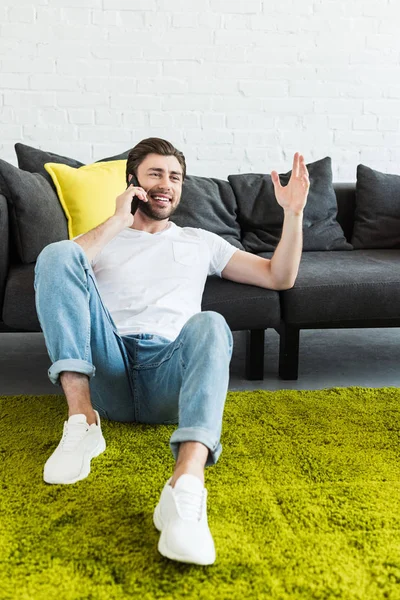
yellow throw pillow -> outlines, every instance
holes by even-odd
[[[116,199],[126,188],[126,160],[116,160],[114,161],[100,162],[83,166],[79,168],[73,168],[66,165],[55,163],[45,163],[45,169],[50,175],[56,187],[59,199],[68,220],[69,240],[96,227],[115,213]]]

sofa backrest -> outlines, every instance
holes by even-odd
[[[336,196],[338,207],[337,220],[341,226],[348,242],[351,241],[354,221],[355,205],[356,193],[355,195],[356,183],[345,183],[339,182],[333,184]]]

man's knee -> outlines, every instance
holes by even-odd
[[[62,240],[60,241],[51,243],[44,247],[38,256],[36,261],[35,270],[38,265],[44,261],[48,262],[51,261],[55,261],[59,267],[61,258],[60,257],[68,256],[77,252],[79,252],[80,246],[71,240]]]
[[[205,312],[198,313],[189,319],[188,323],[195,332],[195,336],[198,341],[204,340],[209,342],[212,337],[220,339],[226,339],[231,346],[233,340],[231,331],[225,319],[221,314],[214,311],[203,311]]]

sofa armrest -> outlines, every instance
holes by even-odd
[[[6,284],[9,267],[9,262],[10,258],[9,253],[9,225],[7,199],[0,193],[0,322],[2,317],[4,298]]]

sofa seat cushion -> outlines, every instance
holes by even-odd
[[[280,320],[280,305],[278,292],[236,283],[214,276],[207,279],[202,305],[202,310],[213,310],[223,315],[232,330],[253,329],[264,329],[268,327],[278,327]],[[35,263],[25,265],[14,265],[10,268],[5,294],[3,312],[3,320],[6,325],[16,329],[37,332],[41,331],[35,307],[34,276]]]
[[[233,331],[248,329],[258,329],[275,328],[280,324],[280,301],[278,292],[255,286],[238,283],[214,276],[207,279],[202,302],[202,310],[212,310],[222,314]]]
[[[36,332],[40,332],[41,328],[37,316],[35,305],[35,295],[33,283],[35,263],[25,264],[12,265],[9,271],[5,293],[2,318],[5,324],[10,327],[22,330]]]
[[[340,251],[303,253],[298,276],[294,288],[281,292],[283,317],[288,324],[307,324],[330,323],[339,325],[348,321],[358,322],[372,320],[400,319],[400,250],[353,250],[352,252]]]

